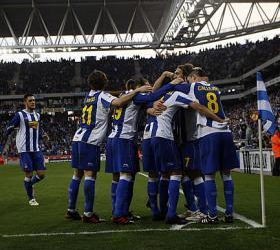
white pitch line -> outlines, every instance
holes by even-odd
[[[86,232],[88,231],[82,232],[68,232],[48,233],[42,233],[24,234],[4,235],[1,236],[4,238],[9,238],[28,237],[49,236],[59,236],[63,235],[63,236],[84,235],[97,235],[101,234],[122,233],[128,233],[149,232],[160,232],[181,231],[209,231],[218,230],[222,231],[237,230],[244,230],[253,229],[250,227],[240,227],[236,226],[238,227],[219,227],[215,228],[211,227],[207,228],[183,228],[179,230],[173,229],[172,228],[168,229],[162,229],[158,228],[152,229],[153,228],[148,229],[144,229],[126,230],[114,230],[98,231]]]
[[[233,217],[244,222],[249,225],[253,227],[254,228],[264,228],[264,226],[260,224],[255,221],[248,218],[240,214],[234,212],[233,215]],[[217,206],[217,210],[224,213],[225,209],[219,206]],[[140,172],[139,174],[147,178],[148,178],[148,175],[145,174]],[[184,194],[182,189],[180,189],[180,193],[183,194]]]

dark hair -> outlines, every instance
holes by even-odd
[[[206,77],[206,74],[204,70],[200,67],[194,67],[190,74],[190,76],[197,75],[195,76],[202,77]]]
[[[194,65],[190,63],[185,63],[187,64],[179,65],[176,67],[179,68],[181,70],[182,70],[184,78],[185,77],[186,77],[190,74],[194,67]]]
[[[23,98],[23,102],[24,102],[29,98],[27,97],[32,97],[33,96],[34,98],[34,95],[30,93],[26,93],[28,94],[25,94]]]
[[[133,79],[129,79],[126,83],[125,86],[126,84],[126,89],[128,90],[130,89],[134,89],[138,87],[136,86],[141,86],[145,85],[145,83],[147,80],[145,78],[141,77],[137,77]]]
[[[89,74],[87,81],[91,89],[96,90],[100,90],[104,89],[104,88],[107,83],[108,82],[107,77],[105,73],[99,70],[94,70],[93,72]]]

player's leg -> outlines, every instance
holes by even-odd
[[[218,223],[217,210],[217,201],[216,203],[217,196],[217,192],[215,180],[215,173],[220,169],[221,161],[220,163],[221,149],[221,142],[220,138],[219,133],[214,133],[201,138],[200,139],[199,144],[201,164],[201,170],[205,177],[204,188],[205,186],[205,193],[209,211],[207,217],[202,219],[201,222],[205,224],[214,224]]]
[[[222,173],[222,177],[224,189],[224,196],[226,205],[225,218],[225,222],[228,223],[232,223],[233,221],[233,215],[234,193],[234,184],[231,175],[230,170],[234,168],[239,168],[239,164],[236,153],[235,146],[233,140],[232,133],[227,132],[229,133],[221,133],[220,137],[223,142],[222,153],[223,159],[221,171]]]
[[[152,216],[153,220],[159,220],[160,218],[159,219],[160,212],[158,206],[158,199],[159,177],[159,167],[157,167],[155,162],[153,150],[151,143],[151,139],[150,138],[148,139],[144,139],[142,145],[142,152],[143,156],[142,159],[143,167],[143,171],[148,172],[148,182],[147,186],[148,200],[146,206],[150,208],[152,212]]]
[[[198,208],[200,212],[206,215],[208,213],[207,206],[205,191],[205,188],[204,181],[201,175],[199,176],[194,178],[193,182],[194,184],[194,191],[195,195],[198,199]]]
[[[36,175],[33,176],[31,181],[32,185],[33,185],[38,182],[39,182],[45,178],[46,167],[45,166],[44,157],[41,151],[36,152],[30,153],[32,158],[33,165],[33,169],[36,171]]]
[[[95,190],[95,182],[97,175],[97,173],[100,169],[100,147],[82,142],[78,142],[79,148],[78,147],[79,162],[79,169],[84,171],[84,175],[85,179],[84,184],[84,196],[85,198],[84,213],[82,217],[82,221],[88,223],[98,223],[102,221],[99,216],[93,213],[94,202]]]
[[[32,184],[31,181],[33,173],[33,164],[32,159],[29,152],[22,152],[24,153],[20,153],[20,166],[24,173],[24,185],[25,189],[28,199],[30,205],[32,206],[36,206],[40,205],[35,201],[33,194]]]
[[[116,141],[114,138],[109,138],[107,139],[106,148],[106,156],[105,169],[105,173],[110,173],[112,174],[111,191],[112,214],[113,216],[114,212],[116,199],[116,191],[119,180],[119,176],[120,176],[117,163],[117,154],[118,156]]]
[[[128,224],[133,223],[129,218],[127,209],[131,195],[131,188],[133,188],[132,182],[133,180],[133,173],[135,173],[135,148],[131,140],[121,139],[117,139],[118,155],[118,168],[120,172],[120,177],[118,185],[116,191],[116,200],[114,213],[113,218],[113,222],[117,224]]]
[[[233,221],[233,213],[234,195],[234,184],[231,175],[230,170],[224,170],[221,174],[222,179],[223,183],[224,195],[226,205],[225,216],[225,222],[228,223],[232,223]]]
[[[80,164],[79,157],[79,143],[77,142],[73,142],[72,145],[72,150],[71,165],[74,170],[74,172],[68,188],[68,209],[65,218],[75,220],[81,220],[81,217],[76,208],[76,206],[81,180],[83,178],[84,172],[83,170],[79,169]]]
[[[74,168],[74,172],[68,189],[68,208],[65,218],[75,220],[81,220],[81,217],[76,208],[77,201],[79,190],[80,184],[84,174],[83,170],[77,169]]]

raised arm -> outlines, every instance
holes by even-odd
[[[133,99],[134,96],[139,93],[143,93],[150,92],[152,91],[152,87],[147,85],[143,86],[142,86],[138,88],[137,88],[129,93],[113,100],[111,103],[112,106],[116,107],[120,107],[126,104]]]
[[[153,91],[155,91],[159,89],[162,85],[163,82],[166,77],[170,78],[171,79],[173,78],[174,74],[174,73],[168,71],[164,71],[161,75],[155,82],[153,87]]]

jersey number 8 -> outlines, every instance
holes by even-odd
[[[208,106],[208,110],[209,108],[214,114],[215,112],[215,114],[219,112],[219,106],[217,102],[217,97],[215,93],[210,92],[208,93],[207,93],[206,97],[208,101],[207,106]]]

